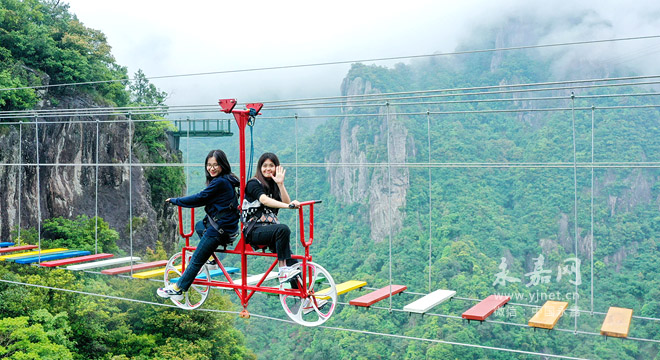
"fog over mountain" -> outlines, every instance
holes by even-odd
[[[581,2],[467,1],[459,3],[425,1],[407,2],[405,6],[394,2],[381,2],[377,5],[342,1],[327,5],[296,1],[284,6],[267,2],[234,3],[198,2],[184,7],[172,1],[116,2],[104,3],[69,0],[70,7],[86,25],[104,31],[119,63],[127,66],[130,74],[142,68],[148,76],[173,75],[320,63],[451,52],[457,49],[475,49],[582,41],[655,35],[660,27],[660,4],[656,2],[585,1]],[[261,100],[336,95],[350,64],[333,65],[152,80],[157,86],[170,94],[169,104],[211,104],[221,97],[249,98]],[[653,60],[660,48],[660,39],[546,48],[542,53],[557,57],[554,72],[561,79],[566,69],[577,61],[630,67],[632,71],[645,74],[656,73],[660,70]],[[513,21],[526,25],[519,33],[509,35],[505,43],[491,44],[492,34]],[[390,67],[394,61],[376,63]]]

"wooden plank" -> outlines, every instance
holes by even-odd
[[[0,247],[7,247],[12,246],[15,244],[12,242],[0,242]]]
[[[61,259],[80,256],[89,255],[91,251],[68,251],[66,252],[62,252],[46,254],[41,254],[41,255],[24,258],[16,259],[14,263],[23,264],[27,264],[36,263],[42,261],[56,260]]]
[[[432,308],[448,300],[456,294],[456,291],[440,289],[434,291],[411,303],[405,306],[404,306],[403,310],[408,312],[421,313],[421,314],[425,313]]]
[[[349,281],[336,285],[337,295],[339,295],[358,289],[367,285],[366,281],[350,280]],[[330,288],[326,288],[317,293],[316,298],[326,300],[331,297],[323,295],[330,292]]]
[[[53,267],[72,264],[91,261],[93,260],[104,259],[109,258],[115,256],[112,254],[103,253],[101,254],[97,254],[84,256],[76,257],[65,259],[50,261],[42,262],[39,266],[49,267]]]
[[[529,320],[528,325],[532,327],[548,329],[552,329],[556,324],[559,318],[561,317],[568,306],[568,302],[554,301],[547,301],[536,314]]]
[[[135,264],[131,266],[126,266],[117,268],[107,269],[100,272],[108,275],[116,275],[131,272],[131,268],[134,271],[138,271],[153,268],[159,267],[167,265],[168,260],[161,260],[159,261],[139,264]]]
[[[124,257],[120,258],[116,258],[88,263],[75,265],[71,265],[67,267],[67,270],[85,270],[103,267],[116,265],[124,263],[131,262],[139,261],[141,257]]]
[[[216,277],[222,275],[224,275],[221,269],[215,269],[209,271],[209,274],[211,278]],[[225,267],[225,270],[230,274],[236,273],[241,269],[234,267]],[[196,276],[196,279],[206,279],[206,274],[203,273]],[[170,282],[176,282],[180,279],[178,277],[176,278],[169,279]]]
[[[38,248],[38,246],[36,245],[25,245],[21,246],[17,246],[2,248],[0,250],[0,254],[3,253],[8,253],[20,251],[29,250]]]
[[[463,313],[462,316],[463,319],[473,320],[477,320],[482,321],[489,317],[491,314],[511,300],[509,296],[497,295],[491,295],[486,298],[474,306]]]
[[[400,285],[389,285],[379,289],[371,292],[367,294],[352,300],[348,303],[351,305],[367,307],[371,306],[375,303],[387,298],[393,295],[400,293],[406,290],[408,286]]]
[[[166,268],[164,268],[166,267],[162,268],[146,271],[135,273],[132,276],[133,278],[144,279],[156,277],[160,276],[164,276]],[[180,272],[181,272],[182,266],[181,265],[174,267]]]
[[[610,307],[608,311],[600,331],[601,334],[607,336],[619,337],[623,338],[628,336],[629,329],[633,312],[633,310],[631,309],[615,307]]]
[[[7,255],[0,256],[0,261],[12,261],[16,259],[28,257],[41,254],[45,254],[52,253],[68,251],[68,249],[64,248],[58,248],[54,249],[50,249],[38,251],[34,251],[21,253],[17,254]]]
[[[247,284],[250,285],[255,285],[263,278],[265,273],[249,276],[247,278]],[[278,278],[278,272],[272,272],[268,273],[264,282],[274,279]],[[237,279],[239,280],[234,281],[237,285],[242,285],[242,279]]]

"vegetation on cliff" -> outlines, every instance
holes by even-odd
[[[233,316],[215,313],[185,312],[176,309],[42,288],[25,286],[1,282],[0,291],[0,357],[14,359],[146,359],[158,358],[184,359],[242,359],[255,357],[245,348],[243,336],[232,326]],[[126,68],[116,64],[102,32],[85,27],[60,1],[38,0],[0,0],[0,88],[26,88],[0,92],[0,111],[69,106],[73,99],[82,98],[99,106],[156,106],[161,110],[155,115],[134,115],[132,120],[162,120],[167,111],[164,101],[168,95],[158,90],[140,70],[127,89],[128,81],[114,81],[128,78]],[[154,301],[156,283],[74,273],[64,270],[3,264],[0,268],[0,279],[145,301]],[[43,248],[66,247],[78,249],[122,254],[117,245],[120,235],[103,220],[79,215],[71,219],[60,217],[42,220],[41,244]],[[166,132],[171,126],[167,121],[134,121],[133,153],[141,163],[180,162],[180,156],[167,146]],[[163,198],[181,194],[184,182],[182,168],[153,167],[144,170],[151,187],[151,204],[162,213]],[[24,227],[20,236],[23,244],[38,243],[37,229]],[[228,309],[234,306],[219,294],[210,301],[214,309]],[[97,82],[89,85],[41,87],[45,85],[77,83]]]

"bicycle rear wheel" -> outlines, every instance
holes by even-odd
[[[304,326],[317,326],[327,321],[334,312],[337,302],[337,292],[335,283],[331,275],[324,268],[317,264],[312,262],[307,262],[306,277],[305,285],[307,289],[307,297],[288,295],[280,295],[280,300],[287,316],[297,323]],[[299,287],[303,287],[302,274],[302,263],[296,263],[293,267],[301,270],[301,276],[292,281],[296,281]],[[280,284],[280,290],[285,289],[285,284]]]

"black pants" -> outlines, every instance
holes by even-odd
[[[291,232],[288,226],[284,224],[269,224],[271,225],[258,226],[251,230],[247,240],[249,244],[254,246],[263,245],[267,246],[272,251],[276,252],[278,260],[287,260],[287,267],[297,262],[291,259],[290,236]]]

